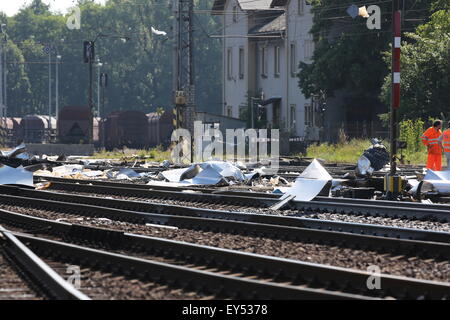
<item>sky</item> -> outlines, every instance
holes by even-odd
[[[15,14],[19,11],[21,7],[32,2],[32,0],[0,0],[0,11],[5,12],[9,17]],[[51,5],[50,9],[55,12],[58,11],[66,14],[68,8],[73,7],[79,1],[75,0],[43,0],[43,2]],[[95,2],[101,3],[105,3],[105,0],[95,0]]]

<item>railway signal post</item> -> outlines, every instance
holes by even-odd
[[[194,4],[193,0],[173,0],[174,24],[174,29],[176,37],[173,54],[173,64],[174,68],[173,77],[173,87],[175,99],[175,103],[177,114],[176,128],[183,128],[189,130],[192,139],[194,135],[194,123],[196,115],[195,98],[194,51],[193,28],[193,12]],[[191,140],[191,153],[189,161],[193,162],[193,154],[192,150],[193,144],[193,140]]]
[[[3,98],[5,92],[5,97],[6,95],[6,80],[4,84],[4,78],[4,76],[3,78],[4,71],[6,75],[6,71],[3,69],[6,69],[6,59],[4,65],[3,54],[4,44],[6,41],[6,36],[5,32],[6,24],[0,24],[0,102],[1,126],[2,128],[6,128],[6,115],[7,117],[6,103]],[[2,140],[6,139],[6,133],[5,135],[2,131],[0,135],[3,135]],[[4,85],[5,86],[5,90],[3,90]]]
[[[402,182],[401,178],[397,173],[397,165],[396,161],[397,157],[398,141],[398,110],[400,107],[400,72],[401,50],[401,19],[400,0],[393,0],[392,15],[393,36],[392,47],[392,78],[391,91],[392,89],[390,120],[390,171],[385,178],[385,189],[386,197],[392,200],[396,199],[401,192],[402,188]]]
[[[93,41],[84,41],[83,54],[84,62],[89,64],[89,77],[88,100],[88,105],[91,111],[91,120],[89,122],[89,139],[88,143],[91,144],[93,140],[93,103],[92,97],[93,87],[92,89],[93,83],[93,65],[95,58],[95,40]]]

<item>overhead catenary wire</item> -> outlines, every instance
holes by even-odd
[[[254,21],[258,22],[275,18],[282,14],[283,10],[275,8],[272,10],[262,10],[259,12],[274,12],[261,17],[254,17]],[[243,11],[238,13],[239,16],[237,21],[231,21],[228,25],[222,26],[212,32],[219,32],[235,23],[237,23],[249,16],[248,12]],[[391,31],[371,30],[373,31],[359,32],[361,33],[342,32],[340,36],[356,36],[370,34],[377,34]],[[129,1],[123,1],[123,3],[115,3],[115,5],[122,5],[126,3],[128,5],[151,6],[155,5],[162,6],[167,6],[167,4],[149,3],[133,3]],[[217,38],[218,36],[206,31],[201,22],[196,15],[194,15],[203,34],[208,38]],[[64,48],[69,44],[79,44],[84,40],[81,38],[79,39],[64,40],[64,44],[60,44],[60,48]],[[8,64],[43,64],[48,65],[48,62],[30,61],[32,62],[7,61]],[[405,14],[409,12],[416,12],[429,11],[430,9],[423,8],[425,9],[406,9]],[[339,17],[319,18],[317,20],[328,20],[349,18],[349,16],[343,16]],[[19,42],[15,42],[13,43],[19,47],[25,46],[30,39],[27,39]],[[321,9],[321,11],[325,11],[349,7],[348,6],[338,6]],[[194,13],[210,13],[214,11],[205,9],[196,9]],[[349,19],[347,26],[364,25],[366,22],[354,24],[354,21]],[[426,20],[430,16],[424,16],[422,17],[415,17],[416,21]],[[378,4],[390,2],[385,0],[373,2],[370,4]],[[78,64],[82,62],[60,62],[60,64]],[[294,39],[311,39],[308,37],[301,36],[299,37],[294,37]],[[307,34],[315,35],[319,35],[323,32],[310,32]],[[289,12],[286,17],[290,17],[297,12]],[[355,5],[366,3],[366,1],[362,1],[360,2],[354,2]],[[172,39],[178,36],[175,34],[166,38]],[[135,33],[131,33],[133,35],[132,39],[140,39],[140,37],[135,37]],[[241,36],[240,37],[256,38],[257,36]],[[254,1],[244,1],[241,3],[255,2],[260,0],[256,0]],[[406,31],[414,30],[416,28],[403,29]],[[147,34],[141,32],[139,35],[144,35],[143,40]],[[412,7],[414,8],[418,1],[416,0]],[[390,14],[386,12],[381,15],[387,15]],[[43,45],[45,43],[38,42],[34,42]],[[230,11],[229,15],[233,15],[234,13]],[[390,20],[385,21],[389,24]],[[52,64],[56,64],[56,62],[52,62]],[[130,37],[130,34],[126,36]]]
[[[141,6],[168,6],[168,4],[154,3],[135,3],[131,1],[123,1],[118,3],[114,3],[114,5],[125,5],[123,4],[134,6],[132,5]],[[322,12],[324,11],[337,9],[349,7],[348,6],[343,6],[327,7],[323,9],[318,10]],[[213,11],[209,9],[198,9],[193,11],[196,13],[209,13]],[[256,17],[254,18],[256,22],[271,18],[269,16],[265,16],[263,17]],[[348,16],[342,16],[339,17],[318,18],[319,22],[322,19],[331,19],[329,20],[336,19],[345,18]],[[280,8],[272,8],[276,11],[272,14],[274,18],[280,14]],[[237,12],[237,14],[244,17],[248,16],[248,12],[243,11]],[[385,3],[391,1],[384,0],[379,1],[371,2],[371,4],[378,4]],[[260,1],[258,0],[251,0],[247,1],[241,1],[241,3],[246,3]],[[368,1],[361,1],[359,2],[355,2],[356,5],[363,4]],[[170,40],[176,37],[176,34],[168,37]],[[430,9],[417,9],[417,11],[427,11]],[[265,9],[260,12],[269,11],[271,9]],[[77,39],[70,42],[73,43],[77,42]],[[227,14],[233,15],[235,13],[231,12]],[[414,11],[412,10],[406,10],[405,14],[409,11]],[[413,6],[414,7],[417,2],[417,0]],[[83,39],[78,40],[83,42]],[[387,14],[386,12],[382,15]]]
[[[372,30],[372,31],[357,33],[350,33],[351,34],[356,36],[357,35],[372,34],[377,33],[391,32],[389,31]],[[314,20],[317,20],[340,19],[349,18],[348,14],[347,16],[334,17],[326,18],[317,18]],[[385,22],[390,23],[388,22],[392,23],[391,19],[390,21],[391,16],[390,18],[391,13],[385,12],[383,12],[381,16],[386,15],[389,17]],[[348,25],[362,25],[366,24],[366,22],[362,23],[354,24],[351,19],[350,21],[349,19]],[[318,35],[322,33],[323,32],[309,32],[309,34],[314,35]],[[425,19],[429,17],[427,16],[423,16],[425,17],[416,17],[416,19],[420,19],[427,20]],[[215,38],[220,38],[220,35],[210,35],[210,37]],[[296,14],[296,12],[292,12],[287,14],[288,18],[289,17],[294,14]],[[377,3],[383,3],[390,2],[392,1],[380,1]],[[220,29],[225,29],[230,25],[233,23],[231,23],[228,25]],[[412,30],[409,28],[403,30],[407,31]],[[429,9],[423,9],[423,11],[429,11]],[[241,35],[237,36],[235,37],[244,37]],[[246,36],[250,38],[255,36]],[[348,33],[344,33],[348,36],[349,33]],[[302,37],[304,39],[308,39],[310,38],[306,38]],[[340,7],[334,7],[337,8],[342,8]],[[346,7],[341,7],[344,8]]]

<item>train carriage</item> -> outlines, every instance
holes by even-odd
[[[101,121],[99,135],[100,133],[100,138],[107,150],[111,150],[115,148],[123,148],[123,147],[140,149],[149,147],[148,119],[145,113],[140,111],[129,110],[125,111],[114,111]]]

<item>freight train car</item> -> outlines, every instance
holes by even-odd
[[[173,112],[166,111],[162,114],[152,113],[147,114],[148,120],[149,137],[149,141],[150,147],[154,147],[160,145],[164,147],[169,146],[171,138],[172,133],[174,129],[174,116]]]
[[[54,142],[56,135],[56,131],[57,127],[56,118],[51,117],[49,122],[49,116],[43,115],[28,115],[21,119],[19,130],[23,135],[23,141],[26,143],[43,143]]]
[[[94,124],[93,119],[92,113],[90,108],[85,106],[66,106],[59,111],[58,126],[58,142],[66,144],[84,144],[89,143],[90,131]]]
[[[7,141],[6,141],[9,146],[16,146],[23,138],[23,134],[21,130],[20,124],[22,119],[21,118],[9,117],[11,118],[6,118],[6,131]]]
[[[115,148],[122,148],[124,147],[141,149],[144,148],[148,148],[149,144],[148,131],[148,119],[145,113],[138,111],[129,110],[125,111],[117,111],[113,112],[103,119],[100,125],[100,140],[103,142],[106,149],[111,150]]]

